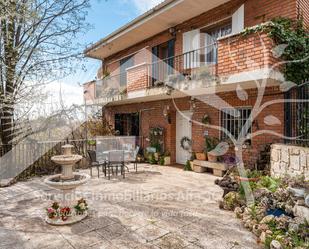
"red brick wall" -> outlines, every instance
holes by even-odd
[[[120,106],[106,107],[105,114],[111,125],[114,125],[114,113],[124,113],[137,112],[143,109],[141,116],[141,131],[140,135],[144,138],[144,148],[150,145],[149,144],[146,139],[148,136],[149,128],[159,126],[165,128],[165,149],[171,152],[171,156],[172,162],[175,162],[176,146],[175,142],[176,138],[176,109],[171,100],[164,100],[160,101],[132,104]],[[220,110],[200,101],[197,101],[193,116],[192,132],[193,150],[197,152],[204,150],[204,140],[203,135],[205,130],[208,130],[210,136],[220,137],[220,133],[218,130],[206,128],[206,127],[193,121],[201,122],[202,118],[205,114],[209,114],[211,121],[211,125],[220,126]],[[269,126],[264,123],[264,118],[271,114],[278,118],[282,124],[284,121],[284,108],[283,104],[275,104],[267,107],[259,114],[252,128],[252,132],[255,132],[259,130],[267,130],[283,134],[283,126],[279,124]],[[262,149],[265,144],[280,140],[281,139],[268,133],[257,136],[252,139],[252,148],[245,150],[243,155],[248,165],[254,163],[258,156],[258,152]],[[235,92],[228,92],[219,94],[217,95],[233,106],[242,106],[251,107],[255,104],[257,94],[256,90],[248,90],[248,99],[244,101],[239,100]],[[283,96],[277,88],[267,88],[263,97],[262,104],[268,101],[283,98]],[[175,99],[175,101],[178,110],[184,111],[190,109],[189,98]],[[163,110],[166,105],[170,105],[172,123],[169,125],[163,115]],[[210,96],[208,96],[211,103],[215,104],[215,100]]]
[[[267,34],[262,33],[258,34],[252,34],[244,37],[239,35],[226,38],[218,41],[218,75],[220,76],[229,75],[237,73],[259,69],[266,67],[271,67],[276,61],[272,53],[272,49],[274,45],[272,40],[268,36]]]
[[[245,26],[250,27],[270,20],[274,18],[279,16],[291,18],[295,20],[297,16],[296,5],[296,0],[247,0],[245,3]]]
[[[177,34],[176,33],[175,52],[176,55],[183,53],[182,49],[183,47],[182,43],[183,33],[195,29],[207,26],[226,18],[231,17],[232,13],[238,9],[241,4],[245,3],[245,27],[249,27],[269,20],[278,16],[284,16],[292,18],[297,18],[296,1],[299,1],[302,10],[308,5],[306,0],[233,0],[187,21],[176,26]],[[151,57],[149,53],[152,47],[163,43],[173,38],[167,30],[157,35],[122,51],[105,59],[105,65],[108,71],[116,74],[120,72],[113,72],[119,67],[119,59],[120,59],[139,51],[134,57],[134,61],[135,65],[145,62],[151,62]],[[145,49],[144,53],[142,49]],[[147,49],[148,53],[145,52]]]
[[[149,68],[147,64],[141,64],[141,65],[131,68],[127,69],[127,90],[128,92],[138,90],[144,89],[148,87],[149,83],[149,76],[148,78],[149,73],[149,71],[148,73]]]

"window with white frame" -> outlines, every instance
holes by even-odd
[[[232,24],[233,23],[229,22],[225,24],[211,29],[203,31],[205,35],[205,45],[206,63],[209,64],[215,64],[217,63],[218,55],[217,47],[216,43],[218,38],[228,35],[232,33]]]
[[[251,133],[251,119],[250,117],[252,108],[250,107],[238,107],[236,108],[226,108],[221,110],[221,127],[225,129],[228,132],[235,138],[237,139],[242,131],[242,130],[246,131],[245,136]],[[228,138],[228,136],[225,131],[221,131],[221,138],[223,139]]]

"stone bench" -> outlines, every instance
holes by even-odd
[[[203,173],[207,171],[207,169],[212,169],[213,171],[213,175],[221,177],[224,175],[228,168],[226,164],[225,163],[215,162],[204,161],[198,160],[194,160],[193,163],[193,170],[198,173]]]

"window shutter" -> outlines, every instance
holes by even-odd
[[[241,32],[244,28],[244,3],[232,16],[232,32],[233,34]]]
[[[175,41],[174,39],[169,41],[168,42],[168,62],[167,60],[168,68],[168,75],[172,74],[174,70],[174,64],[175,48]]]
[[[200,31],[201,30],[197,29],[184,33],[183,36],[183,43],[184,63],[184,69],[188,69],[192,68],[199,67],[200,58],[198,49],[200,49]]]
[[[156,62],[160,59],[158,58],[159,54],[159,50],[158,46],[156,46],[152,48],[152,86],[157,79],[159,77],[158,72],[158,64]]]

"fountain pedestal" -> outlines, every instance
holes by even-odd
[[[46,218],[46,222],[53,225],[66,225],[75,223],[80,221],[87,216],[87,212],[79,213],[75,213],[75,205],[77,205],[75,198],[75,189],[79,186],[86,183],[90,178],[90,176],[86,174],[73,172],[74,165],[82,159],[82,156],[72,154],[73,145],[66,145],[62,147],[65,154],[52,157],[51,160],[57,164],[62,165],[62,174],[52,175],[54,176],[47,177],[44,181],[47,185],[51,187],[62,191],[62,199],[58,212],[62,208],[69,208],[71,211],[69,216],[64,220],[62,218],[59,214],[55,217],[52,218],[48,217]]]

